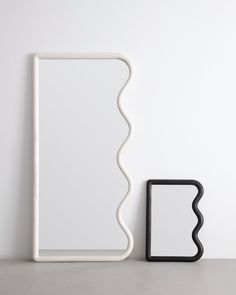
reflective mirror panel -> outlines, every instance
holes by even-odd
[[[151,230],[152,241],[151,246],[151,253],[155,256],[192,256],[196,254],[197,249],[192,240],[192,232],[197,223],[197,218],[192,209],[192,202],[197,194],[197,188],[192,185],[152,185],[152,203],[151,214],[152,218],[151,221],[152,225]]]
[[[44,256],[59,255],[80,255],[84,253],[88,255],[97,255],[97,251],[101,253],[107,250],[118,252],[127,247],[127,238],[117,222],[116,215],[117,207],[125,195],[128,188],[127,181],[117,165],[116,157],[119,148],[127,136],[128,132],[127,124],[117,108],[117,98],[120,91],[128,79],[129,75],[129,67],[120,59],[39,59],[38,72],[38,95],[39,165],[39,253]]]

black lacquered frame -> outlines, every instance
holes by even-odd
[[[202,187],[201,183],[195,180],[162,180],[152,179],[147,181],[146,190],[147,201],[146,210],[146,260],[153,262],[157,261],[162,262],[193,262],[199,260],[203,254],[204,249],[198,237],[198,233],[203,224],[204,219],[198,207],[198,203],[202,196],[204,192],[203,185]],[[152,256],[151,253],[151,208],[152,198],[151,189],[152,185],[194,185],[198,189],[198,193],[192,203],[192,208],[197,217],[198,221],[195,227],[192,232],[192,238],[198,249],[196,255],[192,256]]]

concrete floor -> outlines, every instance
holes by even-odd
[[[39,295],[59,295],[63,294],[68,295],[88,295],[92,294],[113,295],[119,294],[124,295],[143,295],[147,294],[176,295],[236,295],[236,260],[203,260],[193,263],[153,263],[142,261],[136,261],[131,259],[122,262],[82,263],[40,263],[17,261],[0,261],[0,295]]]

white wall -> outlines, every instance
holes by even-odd
[[[129,86],[129,98],[124,105],[134,125],[134,135],[128,146],[125,159],[129,173],[133,178],[135,187],[132,198],[127,205],[126,216],[135,237],[135,246],[133,255],[140,256],[144,255],[145,217],[145,181],[149,178],[194,178],[202,182],[205,188],[205,195],[200,205],[205,217],[205,224],[200,236],[205,246],[205,257],[236,257],[236,184],[235,180],[236,148],[235,130],[236,90],[235,84],[236,76],[236,3],[230,0],[170,1],[93,0],[24,0],[20,1],[0,0],[0,100],[0,136],[1,142],[0,165],[0,257],[31,257],[32,189],[32,53],[39,52],[118,52],[127,55],[133,64],[135,72],[133,80]]]

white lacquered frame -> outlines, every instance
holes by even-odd
[[[34,196],[33,209],[33,260],[38,262],[42,261],[121,261],[128,257],[132,251],[134,242],[133,237],[128,227],[122,217],[123,206],[128,197],[130,196],[132,188],[132,183],[123,166],[121,158],[122,150],[132,134],[132,126],[128,118],[121,105],[121,95],[131,78],[132,72],[132,67],[127,58],[122,55],[115,53],[81,54],[77,54],[69,53],[65,54],[57,53],[53,53],[47,54],[42,53],[34,55],[34,134],[34,177],[33,192]],[[121,201],[117,209],[116,215],[118,223],[125,234],[127,238],[128,242],[127,248],[122,253],[116,254],[113,250],[103,251],[102,254],[99,250],[96,255],[83,254],[85,255],[66,255],[62,256],[56,255],[45,255],[47,256],[40,255],[39,248],[39,125],[38,121],[39,117],[39,110],[38,106],[39,98],[39,60],[43,59],[56,59],[60,60],[67,59],[73,60],[74,59],[115,59],[120,60],[126,63],[129,69],[129,76],[126,82],[121,89],[117,98],[117,105],[120,112],[128,124],[129,130],[128,135],[120,147],[117,153],[117,163],[121,171],[127,180],[128,184],[128,191]]]

